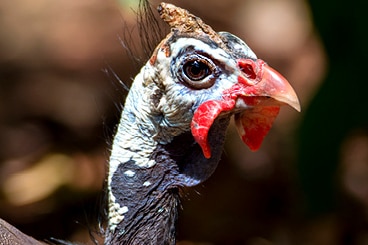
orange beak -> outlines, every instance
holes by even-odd
[[[295,109],[300,112],[300,104],[297,96],[295,92],[291,86],[285,78],[278,72],[271,67],[267,65],[264,61],[259,59],[255,61],[247,59],[238,59],[238,65],[243,73],[238,77],[239,84],[244,86],[242,90],[243,95],[238,93],[238,96],[253,97],[258,97],[271,98],[275,100],[271,105],[282,104],[287,104]],[[263,101],[266,102],[267,100]]]
[[[286,79],[279,73],[261,60],[254,61],[245,59],[247,60],[239,60],[238,64],[243,73],[238,79],[239,83],[242,87],[241,92],[238,96],[236,107],[240,108],[246,104],[247,109],[235,115],[235,121],[239,134],[243,141],[250,149],[254,151],[259,149],[262,143],[264,138],[268,133],[271,128],[273,123],[279,112],[280,106],[285,104],[289,105],[298,111],[300,111],[300,104],[296,93]]]

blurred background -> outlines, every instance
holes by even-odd
[[[282,73],[291,83],[299,96],[303,108],[300,114],[285,106],[260,151],[252,153],[242,143],[233,126],[229,131],[223,159],[213,177],[202,185],[190,190],[183,201],[183,210],[180,214],[178,236],[180,245],[208,245],[235,244],[258,245],[333,245],[346,244],[361,245],[368,244],[368,112],[367,79],[363,73],[366,68],[368,55],[368,21],[366,13],[368,1],[298,0],[221,0],[183,1],[169,1],[190,10],[218,31],[224,30],[235,34],[247,42],[257,55]],[[91,234],[98,240],[98,221],[103,208],[103,185],[111,141],[127,91],[115,78],[110,67],[128,87],[140,67],[126,52],[121,42],[126,36],[133,43],[139,43],[135,15],[131,8],[137,7],[137,1],[91,0],[63,1],[29,0],[0,1],[0,216],[24,232],[41,240],[56,238],[92,245]],[[154,7],[159,1],[152,1]]]

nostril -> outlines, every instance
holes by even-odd
[[[246,76],[247,78],[252,79],[256,79],[256,73],[255,69],[256,65],[254,61],[249,59],[241,59],[239,60],[238,61],[238,65],[241,70]]]

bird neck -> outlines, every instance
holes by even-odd
[[[165,150],[161,146],[160,141],[166,140],[159,136],[161,129],[156,123],[157,112],[152,109],[152,88],[143,84],[143,77],[142,72],[136,77],[126,101],[121,119],[114,140],[109,163],[108,186],[108,222],[105,244],[175,244],[175,225],[177,217],[177,208],[179,200],[178,187],[174,179],[178,171],[177,167],[170,163]]]
[[[157,164],[147,169],[137,166],[133,160],[120,164],[111,179],[109,207],[109,224],[105,244],[124,244],[135,245],[146,244],[159,245],[157,244],[171,245],[175,245],[175,226],[177,218],[177,209],[179,201],[178,187],[173,186],[171,180],[171,174],[167,170],[164,164]]]

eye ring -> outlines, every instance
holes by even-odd
[[[191,55],[185,58],[181,64],[178,71],[179,79],[185,85],[195,89],[203,89],[211,87],[215,82],[218,72],[214,63],[208,58],[201,55],[195,54],[196,55]]]

